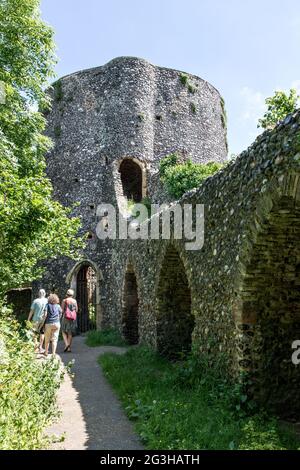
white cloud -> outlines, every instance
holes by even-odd
[[[241,121],[245,121],[249,124],[254,124],[253,123],[257,124],[258,119],[263,115],[266,109],[265,102],[265,97],[260,91],[254,90],[246,86],[241,89],[240,94],[242,100],[241,113],[240,117]]]
[[[266,111],[266,107],[265,100],[267,97],[272,96],[275,90],[269,94],[265,96],[262,92],[253,89],[245,85],[240,91],[241,103],[240,121],[249,126],[253,125],[253,124],[257,125],[259,119],[263,116]],[[300,79],[293,81],[290,86],[286,89],[282,87],[276,87],[276,91],[282,90],[288,92],[290,88],[295,88],[300,96]]]
[[[295,88],[296,89],[298,94],[300,95],[300,80],[296,80],[292,82],[291,87],[291,88]]]

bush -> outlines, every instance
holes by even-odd
[[[0,306],[0,427],[0,450],[25,450],[46,448],[50,438],[43,437],[43,431],[57,413],[56,402],[56,392],[61,382],[63,373],[58,360],[37,361],[34,351],[34,346],[31,333],[22,328],[18,322],[11,317],[10,311],[5,306]]]
[[[208,177],[216,173],[223,165],[216,162],[210,162],[206,164],[196,164],[189,160],[183,163],[178,163],[178,158],[176,154],[171,154],[163,159],[160,163],[160,176],[161,180],[166,187],[170,195],[176,198],[180,198],[183,194],[192,189],[199,187],[202,182]]]
[[[171,154],[163,158],[160,162],[159,170],[160,176],[160,177],[163,181],[167,176],[169,170],[177,165],[178,161],[178,156],[174,153]]]
[[[125,341],[117,330],[113,329],[105,329],[101,331],[96,330],[88,332],[86,339],[86,344],[91,347],[95,347],[104,345],[119,346],[127,346]]]

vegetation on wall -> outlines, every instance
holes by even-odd
[[[191,103],[191,110],[193,114],[196,114],[197,110],[195,103]]]
[[[289,93],[285,93],[284,91],[275,91],[274,96],[266,98],[265,102],[267,107],[267,110],[262,118],[258,122],[258,127],[265,129],[272,129],[282,120],[289,114],[295,111],[300,105],[300,97],[297,93],[296,89],[290,89]]]
[[[0,105],[0,297],[10,288],[18,286],[38,276],[41,272],[36,266],[40,260],[63,255],[75,257],[78,249],[83,244],[76,236],[80,224],[78,219],[70,219],[70,211],[52,200],[52,186],[45,173],[45,154],[52,144],[43,133],[45,126],[45,117],[37,110],[49,107],[49,99],[44,90],[53,73],[54,58],[53,31],[40,19],[39,0],[2,0],[0,12],[0,35],[1,39],[0,60],[0,77],[5,93],[5,103]]]
[[[124,356],[107,354],[98,358],[105,374],[120,398],[128,416],[135,423],[135,427],[146,448],[167,450],[188,449],[228,450],[243,449],[254,450],[297,449],[300,445],[299,441],[289,427],[282,428],[276,419],[256,410],[253,403],[245,393],[240,384],[231,383],[225,380],[223,374],[223,358],[216,359],[214,367],[206,362],[205,358],[197,356],[193,353],[183,362],[171,363],[146,347],[131,348]]]
[[[59,361],[54,359],[46,361],[36,361],[35,357],[33,340],[26,330],[22,329],[19,323],[12,318],[9,310],[0,304],[0,411],[0,450],[22,450],[46,448],[49,440],[43,434],[44,429],[57,413],[56,404],[56,393],[62,378],[62,372]]]
[[[177,154],[172,153],[160,161],[160,177],[167,190],[172,197],[179,198],[186,192],[199,186],[205,179],[218,171],[223,165],[216,162],[211,162],[204,164],[194,163],[190,160],[180,163]]]
[[[221,105],[221,111],[222,109],[221,116],[221,120],[222,126],[225,132],[225,142],[227,153],[228,151],[228,145],[227,126],[227,122],[228,122],[227,118],[227,114],[225,106],[225,102],[222,96],[220,101]]]
[[[62,86],[61,80],[58,80],[52,84],[52,86],[54,90],[54,100],[57,102],[61,101],[63,99],[63,95]]]
[[[194,94],[196,91],[196,89],[194,85],[193,85],[189,82],[189,78],[186,74],[182,73],[181,73],[179,77],[180,79],[181,84],[188,89],[189,93]]]

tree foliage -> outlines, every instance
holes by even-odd
[[[76,236],[79,226],[79,219],[70,218],[70,211],[53,200],[52,195],[53,190],[50,182],[45,173],[45,153],[51,148],[51,142],[43,133],[46,123],[43,115],[39,110],[50,106],[48,95],[45,90],[49,80],[53,75],[53,66],[55,61],[52,29],[41,20],[39,10],[39,0],[0,0],[0,81],[5,92],[5,103],[0,105],[0,295],[8,289],[29,281],[40,273],[37,264],[41,260],[61,255],[75,257],[83,242]]]
[[[289,94],[288,94],[283,91],[275,91],[274,95],[266,99],[265,102],[267,106],[267,110],[263,117],[258,122],[258,127],[265,129],[272,129],[282,120],[289,114],[295,111],[299,105],[299,101],[300,97],[295,89],[290,89]]]
[[[171,154],[160,161],[160,177],[168,192],[172,196],[179,199],[185,192],[198,187],[205,179],[218,171],[223,165],[216,162],[210,162],[206,164],[200,164],[194,163],[190,160],[180,163],[177,154]]]

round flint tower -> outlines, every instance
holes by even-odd
[[[201,78],[175,70],[155,66],[142,59],[130,57],[119,57],[103,66],[71,74],[57,81],[49,91],[53,100],[52,110],[47,115],[47,133],[55,143],[47,158],[47,172],[53,184],[55,197],[65,206],[71,206],[75,203],[79,203],[74,209],[74,215],[81,216],[83,233],[90,233],[84,256],[88,266],[92,266],[98,277],[97,310],[105,318],[105,304],[110,302],[108,286],[112,251],[117,246],[109,240],[101,241],[96,237],[97,216],[96,211],[98,204],[107,203],[120,207],[125,198],[140,202],[146,195],[153,202],[167,202],[168,198],[159,180],[158,170],[160,160],[171,153],[178,153],[183,160],[189,158],[195,162],[203,163],[211,161],[222,162],[227,158],[226,137],[226,121],[223,101],[218,91]],[[76,289],[78,269],[72,260],[61,259],[47,267],[43,285],[59,291],[71,285]]]

